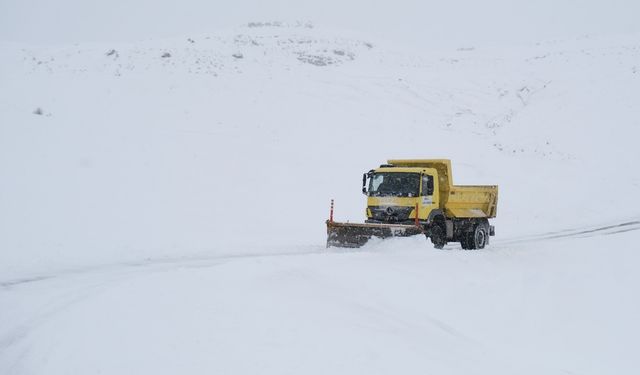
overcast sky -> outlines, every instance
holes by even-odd
[[[294,0],[234,0],[230,1],[200,0],[167,1],[157,0],[119,0],[101,1],[79,0],[0,0],[0,40],[45,44],[51,44],[99,41],[131,41],[143,39],[212,32],[231,28],[253,21],[284,20],[300,20],[311,21],[319,27],[338,28],[362,32],[373,36],[428,44],[433,43],[457,44],[527,42],[581,36],[587,34],[593,35],[640,32],[640,0],[526,0],[387,0],[318,0],[314,1]]]

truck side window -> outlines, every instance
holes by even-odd
[[[429,196],[433,195],[434,189],[434,185],[433,176],[428,175],[424,175],[422,181],[422,196]]]

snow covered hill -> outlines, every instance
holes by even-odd
[[[23,271],[147,257],[211,254],[234,248],[322,244],[329,200],[335,197],[339,219],[361,220],[364,200],[359,191],[360,174],[389,158],[444,157],[452,159],[456,183],[500,184],[501,196],[497,226],[500,237],[634,218],[639,209],[627,201],[640,190],[640,176],[635,167],[640,155],[635,145],[638,135],[639,36],[543,43],[509,50],[469,47],[420,54],[303,23],[254,22],[231,32],[128,44],[81,45],[41,48],[4,44],[0,53],[1,192],[0,237],[4,272],[19,274]]]
[[[43,47],[5,42],[0,49],[0,373],[30,374],[107,373],[360,373],[634,373],[639,367],[631,351],[633,338],[639,334],[636,265],[640,207],[633,198],[639,193],[640,35],[570,38],[515,46],[463,45],[430,49],[410,48],[359,33],[302,22],[260,21],[226,31],[125,43],[85,43]],[[364,198],[359,191],[361,173],[391,158],[452,158],[455,183],[500,185],[496,240],[488,250],[463,253],[456,244],[437,252],[421,237],[373,243],[355,252],[323,249],[329,200],[336,199],[336,215],[340,220],[363,221]]]

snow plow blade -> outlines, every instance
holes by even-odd
[[[381,238],[396,237],[407,237],[423,233],[421,228],[414,225],[392,224],[379,224],[367,223],[363,224],[355,223],[340,223],[327,220],[327,248],[332,247],[340,247],[355,248],[363,246],[370,238],[375,237]]]

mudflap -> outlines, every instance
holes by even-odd
[[[388,224],[378,224],[340,223],[327,220],[327,248],[332,247],[338,247],[355,248],[363,246],[370,238],[375,237],[381,238],[396,237],[407,237],[423,233],[422,228],[414,225]]]

